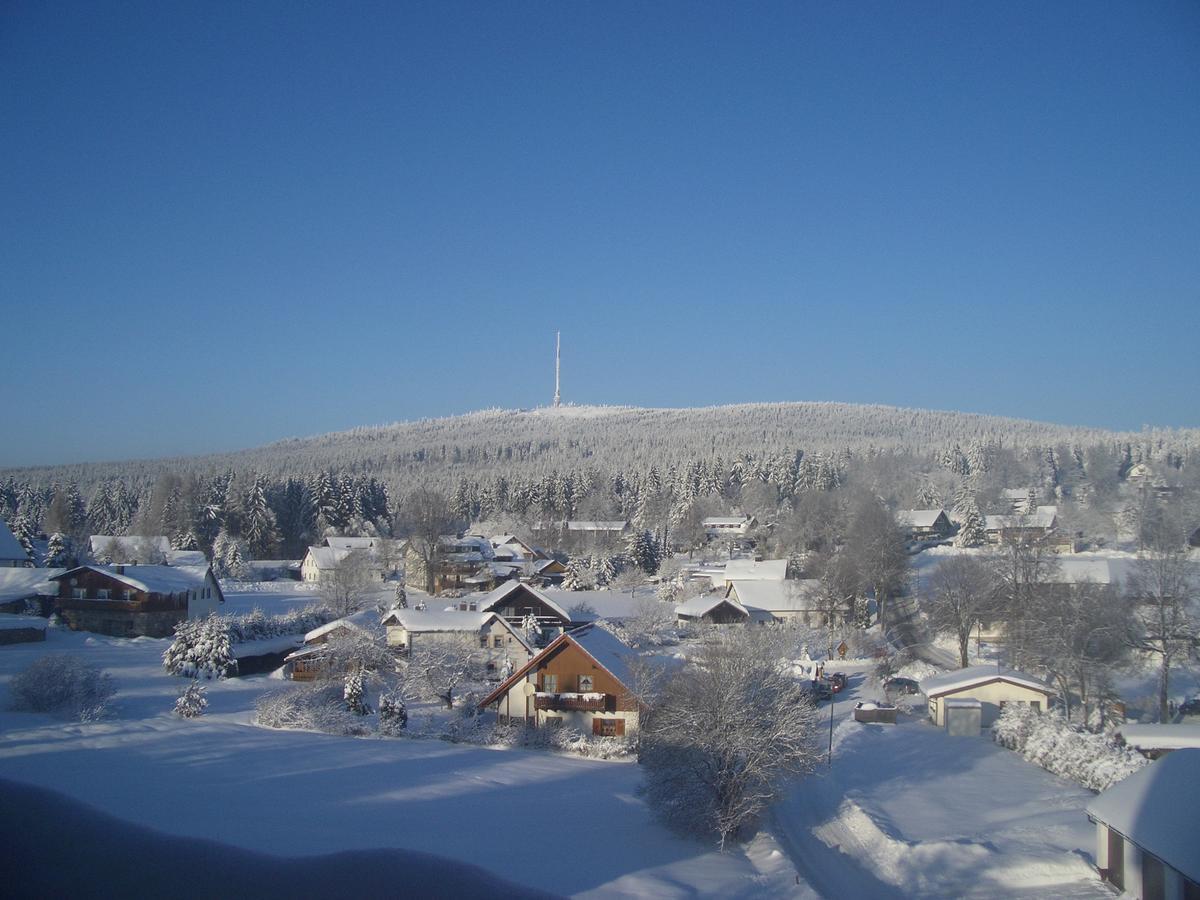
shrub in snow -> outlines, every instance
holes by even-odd
[[[261,696],[256,703],[256,722],[267,727],[301,729],[340,735],[363,735],[367,733],[360,718],[347,711],[342,686],[335,684],[301,686],[267,693]]]
[[[202,620],[186,620],[176,625],[174,641],[163,654],[163,666],[170,674],[209,679],[225,677],[236,672],[236,663],[232,654],[228,623],[225,619],[214,615]]]
[[[177,715],[184,718],[192,718],[200,716],[209,704],[205,694],[205,688],[197,681],[193,680],[183,691],[177,699],[174,710]]]
[[[1119,746],[1108,736],[1089,732],[1069,723],[1056,711],[1040,713],[1027,706],[1007,705],[992,729],[993,739],[998,743],[1017,752],[1030,761],[1054,773],[1095,791],[1103,791],[1147,764],[1148,760],[1129,748]]]
[[[636,743],[630,739],[615,737],[597,737],[567,728],[537,728],[520,725],[505,725],[496,723],[484,734],[479,742],[492,746],[514,747],[569,753],[589,758],[604,759],[627,758],[635,753]]]
[[[343,682],[343,697],[347,710],[354,715],[361,716],[368,715],[371,711],[364,699],[365,687],[365,679],[362,672],[357,670],[346,673]]]
[[[394,687],[382,693],[379,700],[379,733],[386,736],[398,736],[403,733],[408,721],[407,704],[402,688]]]
[[[115,692],[111,677],[96,667],[72,656],[54,655],[41,658],[11,680],[10,685],[14,709],[37,712],[52,712],[65,714],[80,721],[93,721],[104,716],[107,711],[107,702]]]

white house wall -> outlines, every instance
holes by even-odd
[[[1046,709],[1048,698],[1046,693],[1020,685],[998,681],[976,686],[968,686],[929,700],[931,717],[937,726],[944,727],[945,723],[944,710],[944,701],[948,699],[978,699],[983,705],[983,727],[989,726],[999,714],[1000,703],[1025,703],[1038,702],[1042,711]]]

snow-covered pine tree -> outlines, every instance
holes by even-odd
[[[69,567],[72,556],[70,540],[64,533],[56,532],[49,537],[44,565],[51,568]]]
[[[205,694],[205,688],[196,680],[192,680],[184,689],[179,696],[175,704],[174,710],[177,715],[184,718],[192,718],[200,716],[209,704]]]
[[[408,718],[405,694],[400,686],[396,686],[380,694],[379,705],[379,732],[386,736],[399,736],[406,727]]]
[[[599,557],[598,563],[595,569],[595,583],[597,587],[605,587],[615,580],[618,574],[618,569],[614,557],[608,556]]]
[[[531,612],[527,613],[522,621],[522,628],[523,634],[527,642],[532,646],[540,646],[543,638],[541,628],[534,614]]]
[[[370,714],[370,710],[365,701],[365,679],[361,670],[353,669],[345,675],[343,685],[343,695],[348,711],[356,715],[362,716]]]
[[[396,585],[394,608],[403,609],[408,609],[407,595],[404,582],[400,582]]]
[[[962,514],[962,524],[954,540],[954,546],[961,548],[980,547],[986,542],[985,520],[972,500]]]

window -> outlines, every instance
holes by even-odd
[[[501,648],[503,644],[503,635],[493,635],[493,648]]]
[[[542,691],[548,693],[558,693],[558,682],[556,674],[544,673],[542,677]]]
[[[126,601],[134,601],[134,590],[127,589],[122,591],[122,599]]]
[[[543,720],[546,727],[554,728],[555,727],[561,728],[564,721],[563,717],[559,716],[546,716]]]
[[[592,692],[594,689],[594,677],[590,675],[580,675],[578,680],[579,682],[579,692],[584,693]]]
[[[107,600],[111,599],[111,589],[105,588],[101,588],[96,590],[96,599]]]
[[[76,600],[81,600],[85,599],[86,595],[85,589],[81,588],[72,588],[72,598]]]
[[[481,649],[486,649],[488,646],[488,636],[485,634],[479,636],[479,644]]]
[[[592,722],[593,728],[593,735],[602,736],[625,736],[625,723],[623,719],[611,719],[593,718]]]

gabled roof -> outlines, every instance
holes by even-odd
[[[303,639],[305,643],[316,639],[337,630],[346,629],[357,631],[363,630],[359,625],[347,618],[341,618],[325,624],[306,633]]]
[[[0,567],[0,603],[31,598],[40,594],[50,596],[58,593],[58,587],[51,579],[66,572],[66,568]]]
[[[737,600],[719,593],[712,593],[691,598],[684,602],[677,605],[675,609],[676,615],[688,618],[701,618],[724,604],[728,606],[735,611],[748,618],[750,614],[746,607],[741,604]]]
[[[747,609],[759,609],[770,612],[783,612],[787,613],[809,611],[817,608],[817,592],[820,586],[820,581],[813,579],[785,581],[739,580],[730,582],[729,595],[736,598]]]
[[[761,560],[735,559],[726,563],[721,580],[727,581],[742,580],[768,580],[783,581],[786,577],[787,565],[788,561],[784,559],[770,560]]]
[[[1086,807],[1088,815],[1124,836],[1193,881],[1200,882],[1200,844],[1197,840],[1197,812],[1200,808],[1200,749],[1181,749],[1164,756],[1095,797]]]
[[[316,547],[309,547],[306,559],[319,570],[335,569],[341,561],[345,559],[352,551],[348,549],[337,547],[320,546]]]
[[[348,550],[369,550],[374,548],[379,539],[372,537],[328,536],[325,539],[325,546],[330,547]]]
[[[931,698],[985,683],[1000,680],[1019,685],[1043,692],[1049,695],[1055,693],[1051,687],[1037,678],[1015,670],[993,664],[974,666],[944,673],[923,679],[920,683],[921,692]]]
[[[566,523],[568,531],[622,531],[629,527],[630,523],[626,520],[570,520]]]
[[[944,509],[938,509],[910,509],[896,510],[895,519],[899,525],[916,528],[932,528],[940,518],[946,515]]]
[[[560,635],[543,650],[518,669],[478,703],[479,707],[484,708],[497,700],[525,677],[528,673],[542,662],[546,661],[570,644],[574,644],[628,690],[633,678],[628,659],[636,655],[633,650],[609,632],[595,625],[589,624]]]
[[[480,599],[478,605],[479,610],[493,610],[498,606],[514,592],[521,590],[528,591],[554,611],[565,622],[572,621],[569,613],[543,592],[529,585],[516,581],[509,581],[493,590]]]
[[[207,566],[125,565],[119,566],[86,565],[69,570],[52,577],[57,581],[81,571],[89,570],[100,573],[136,589],[149,593],[174,594],[202,589],[205,585],[211,569]]]
[[[27,563],[29,557],[26,551],[13,534],[5,520],[0,519],[0,560],[15,560]]]
[[[1036,513],[1023,515],[989,515],[985,517],[985,530],[991,531],[1004,529],[1035,528],[1051,529],[1055,526],[1057,517],[1057,506],[1038,506]]]

